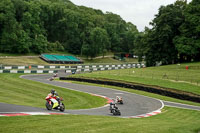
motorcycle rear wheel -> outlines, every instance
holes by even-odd
[[[121,112],[118,112],[119,117],[121,114]]]
[[[63,112],[64,112],[65,108],[65,105],[62,103],[60,106],[60,111]]]
[[[120,117],[121,113],[120,111],[116,109],[115,111],[114,109],[113,115],[116,115],[114,116],[119,115]]]

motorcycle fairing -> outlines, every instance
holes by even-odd
[[[59,104],[57,100],[55,99],[50,99],[53,103],[53,107],[51,108],[54,108],[58,106]]]

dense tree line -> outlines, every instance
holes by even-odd
[[[118,15],[108,12],[104,13],[100,10],[89,8],[82,6],[77,6],[68,0],[0,0],[0,52],[15,53],[39,53],[55,51],[67,51],[74,54],[80,54],[85,55],[92,58],[98,55],[104,55],[107,51],[118,52],[132,52],[134,47],[134,41],[137,34],[139,34],[136,26],[131,23],[127,23]]]
[[[145,31],[139,33],[135,25],[125,22],[119,15],[108,12],[104,13],[100,10],[89,8],[82,6],[77,6],[68,0],[0,0],[0,52],[13,53],[40,53],[56,51],[66,51],[73,54],[85,55],[92,58],[98,55],[103,55],[109,51],[114,52],[133,53],[139,56],[139,61],[141,61],[143,56],[148,66],[153,66],[160,62],[163,64],[170,64],[187,61],[200,61],[200,0],[193,0],[189,3],[185,0],[178,0],[173,4],[160,7],[154,19],[150,23],[153,28],[145,28]]]
[[[171,64],[179,62],[190,61],[200,61],[200,0],[193,0],[188,5],[187,0],[178,0],[173,4],[169,5],[160,7],[158,12],[151,23],[152,29],[146,28],[144,32],[140,33],[135,40],[135,50],[134,48],[135,53],[139,55],[139,60],[143,56],[145,56],[145,59],[148,66],[152,66],[156,65],[156,63],[160,62],[163,64]]]

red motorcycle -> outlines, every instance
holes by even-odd
[[[116,102],[122,104],[123,104],[123,100],[122,97],[118,96],[116,96]]]
[[[55,97],[51,97],[53,96],[49,95],[45,98],[46,102],[46,106],[47,110],[53,110],[51,109],[61,110],[59,111],[64,112],[65,108],[64,104],[60,101],[63,101],[63,98]]]

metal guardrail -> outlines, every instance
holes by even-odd
[[[90,65],[83,65],[67,66],[55,66],[51,65],[53,66],[49,65],[51,66],[43,65],[36,65],[20,66],[6,66],[0,65],[0,69],[6,70],[19,69],[23,69],[21,70],[26,69],[67,69],[78,68],[76,69],[83,68],[99,68],[97,67],[101,68],[116,67],[125,67],[130,66],[130,67],[134,66],[139,67],[145,67],[145,65],[144,64],[136,63],[129,63],[125,64],[106,64]]]

